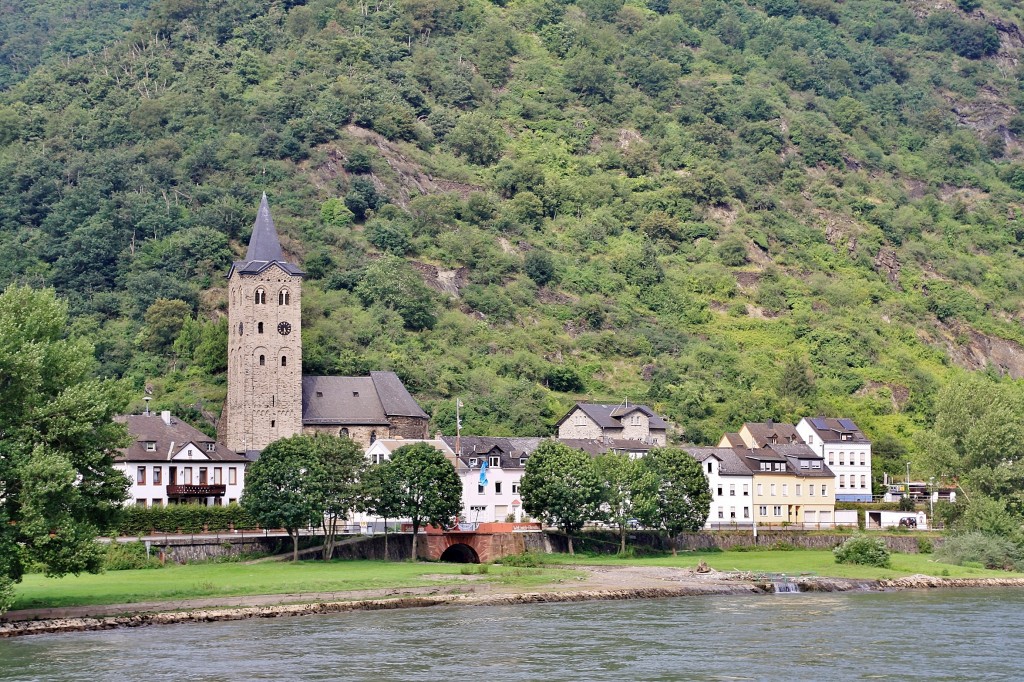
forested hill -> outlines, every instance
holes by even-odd
[[[69,0],[36,4],[73,21],[75,52],[41,48],[24,77],[8,72],[0,110],[0,281],[53,286],[71,301],[77,333],[96,341],[100,374],[152,385],[155,406],[213,420],[224,396],[225,272],[246,242],[261,192],[267,191],[284,246],[309,274],[304,297],[304,364],[309,374],[397,370],[445,432],[454,430],[454,395],[465,401],[464,429],[479,434],[545,435],[574,398],[645,401],[667,415],[692,441],[709,442],[745,421],[823,413],[852,416],[889,456],[916,445],[912,434],[931,423],[936,392],[963,367],[999,376],[1024,376],[1024,263],[1020,258],[1024,227],[1023,11],[1014,0],[629,0],[512,0],[504,5],[478,0],[154,0],[144,3]],[[3,2],[4,55],[23,37],[24,16]],[[115,40],[132,11],[144,16]]]

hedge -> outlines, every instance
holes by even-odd
[[[145,535],[151,532],[167,533],[184,532],[188,533],[234,529],[252,529],[257,527],[256,523],[238,503],[225,506],[173,505],[162,507],[127,507],[120,513],[114,534],[125,536]]]

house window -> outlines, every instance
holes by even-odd
[[[809,468],[810,464],[808,460],[800,460],[800,468],[803,469]]]
[[[210,442],[206,443],[206,448],[208,452],[214,452],[216,449],[216,443],[214,442]]]
[[[209,483],[208,478],[208,469],[205,467],[199,467],[199,485],[206,485]]]
[[[282,367],[286,367],[287,365],[287,358],[286,356],[282,356],[281,359],[281,365]]]
[[[213,483],[219,485],[223,483],[222,478],[222,467],[214,467],[214,478]]]
[[[749,507],[745,506],[743,508],[743,518],[748,519],[750,516]]]
[[[237,485],[237,467],[228,467],[228,483],[231,485]]]
[[[515,495],[519,494],[519,481],[513,481],[511,485],[511,491],[513,495]]]
[[[257,326],[257,330],[258,334],[263,334],[264,332],[264,323],[262,322],[258,322]]]
[[[136,502],[136,506],[141,507],[146,507],[146,499],[142,498],[137,498],[135,504]]]
[[[254,298],[255,304],[265,304],[266,300],[266,291],[262,288],[258,288],[255,292],[255,296]]]
[[[845,465],[845,453],[840,451],[839,456],[839,465]]]
[[[839,478],[839,487],[841,488],[845,488],[845,475],[840,475]]]
[[[760,496],[764,494],[763,491],[763,484],[759,483],[757,485],[757,494]]]
[[[500,468],[500,456],[491,456],[489,459],[489,466],[497,468]]]
[[[775,505],[773,508],[773,512],[774,516],[779,517],[783,516],[782,515],[782,506],[780,505]]]
[[[834,452],[830,451],[829,453],[828,451],[828,461],[829,465],[833,465],[834,463]]]
[[[776,463],[776,470],[779,471],[785,471],[786,467],[785,463]]]
[[[156,442],[152,441],[147,441],[144,443],[146,452],[156,452]]]
[[[153,469],[152,484],[156,486],[162,484],[162,467],[158,466],[154,466]]]
[[[152,506],[155,507],[162,507],[164,506],[164,502],[162,498],[154,498],[152,501]]]
[[[721,507],[717,507],[717,514],[719,519],[724,519],[724,511]]]
[[[471,458],[470,457],[469,462],[470,467],[476,467],[478,463],[478,462],[477,458]]]
[[[796,484],[795,487],[795,495],[799,497],[800,496],[802,496],[802,488],[801,484]]]
[[[783,484],[782,487],[782,495],[784,496],[788,496],[788,484]]]
[[[495,484],[495,494],[499,495],[502,494],[502,482],[500,481],[496,481]]]
[[[813,484],[808,486],[808,491],[810,496],[814,496],[815,493],[815,489]]]
[[[389,460],[388,454],[383,453],[374,453],[371,458],[371,464],[381,464]]]
[[[736,519],[736,508],[734,507],[730,507],[730,518],[732,519]]]
[[[182,484],[185,485],[190,485],[193,483],[192,478],[192,467],[186,467],[183,469]]]
[[[821,496],[827,496],[827,485],[822,485],[821,488]]]
[[[722,495],[723,497],[723,486],[718,484],[717,489],[717,496],[721,497]]]
[[[860,480],[860,485],[861,489],[866,488],[866,475],[861,475]]]
[[[477,489],[477,493],[480,494],[484,494],[485,490],[484,485],[480,484],[478,484]]]
[[[524,457],[519,459],[519,463],[521,467],[524,467],[526,464],[527,460],[528,459]]]
[[[759,507],[759,514],[762,516],[767,516],[767,507],[766,505],[762,505],[760,506]]]
[[[735,484],[730,484],[730,496],[735,496],[736,494],[736,488]]]
[[[707,463],[707,471],[709,474],[712,473],[712,463],[713,462],[709,461]]]
[[[866,463],[865,453],[861,452],[863,453],[860,453],[860,465],[865,465]]]
[[[577,411],[575,418],[575,425],[580,426],[585,426],[587,422],[587,419],[585,415],[582,411]]]
[[[771,484],[770,487],[770,493],[771,497],[776,495],[777,488],[776,484]]]
[[[279,293],[279,305],[289,305],[290,301],[290,292],[286,289],[282,289]]]
[[[749,496],[749,484],[743,484],[743,496]]]
[[[823,463],[819,460],[813,460],[811,463],[811,468],[814,469],[821,469]]]
[[[142,466],[137,467],[137,472],[136,483],[139,485],[146,485],[146,467]]]
[[[814,441],[814,437],[812,433],[811,435],[808,436],[808,443],[809,445],[813,445]]]

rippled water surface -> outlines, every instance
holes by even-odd
[[[447,607],[169,626],[0,640],[0,680],[449,680],[453,682],[525,680],[843,680],[853,679],[1024,680],[1024,590],[968,590],[894,593],[816,594],[698,598],[489,607]]]

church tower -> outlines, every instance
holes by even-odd
[[[228,383],[226,445],[231,449],[240,452],[262,449],[272,441],[302,433],[302,397],[301,288],[304,274],[298,267],[285,261],[265,193],[263,195],[244,261],[234,262],[228,275],[229,314],[228,361]]]

